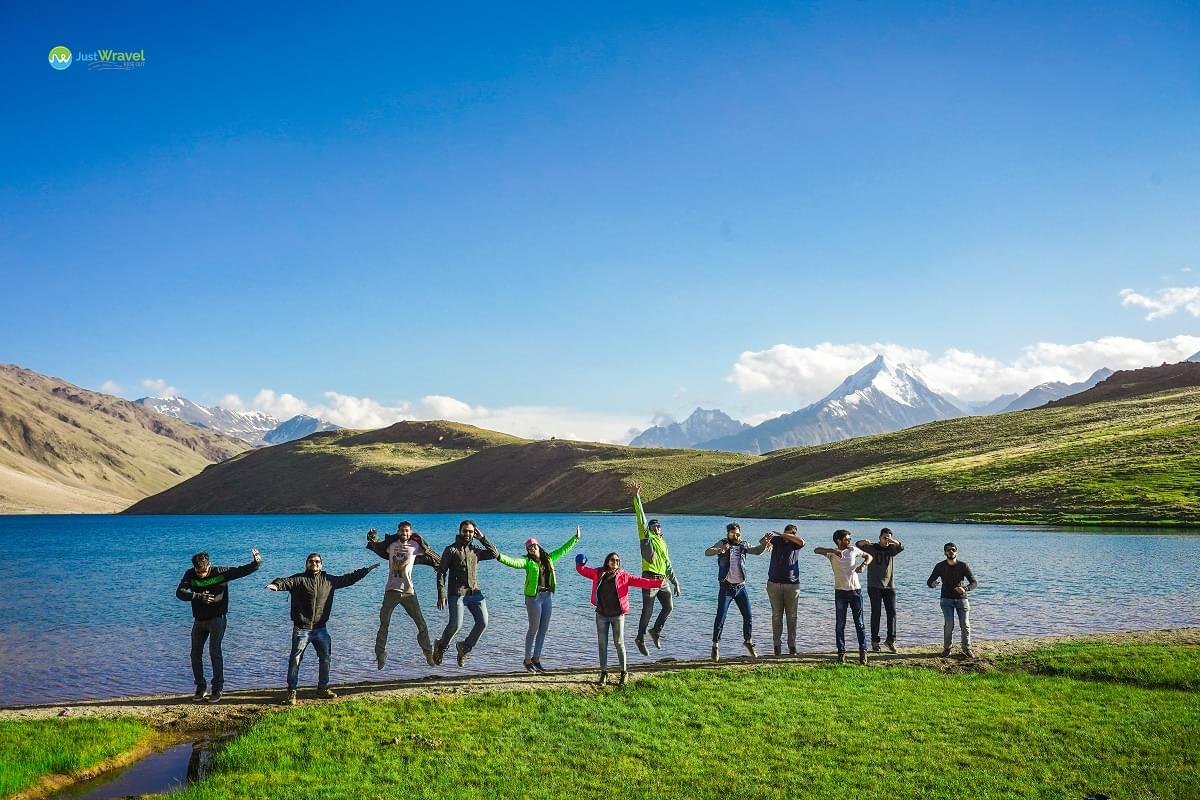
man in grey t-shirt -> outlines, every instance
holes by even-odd
[[[881,606],[886,610],[887,636],[884,645],[889,652],[895,653],[896,624],[895,593],[893,570],[893,558],[904,550],[902,543],[895,538],[891,529],[886,527],[881,530],[878,542],[874,543],[864,539],[857,542],[856,546],[873,556],[873,560],[868,567],[868,592],[871,608],[870,620],[872,643],[872,650],[876,652],[880,650],[880,628]]]

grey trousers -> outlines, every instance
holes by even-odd
[[[396,606],[401,605],[416,625],[417,629],[417,641],[423,652],[430,652],[432,648],[427,625],[422,613],[416,593],[402,593],[396,590],[385,591],[383,601],[379,613],[379,626],[376,639],[375,651],[378,658],[385,657],[391,617]]]
[[[609,630],[611,628],[614,645],[617,653],[619,665],[621,672],[626,672],[626,654],[623,634],[625,615],[610,617],[597,613],[596,618],[600,666],[602,671],[607,671]]]
[[[767,582],[767,594],[771,605],[772,639],[775,654],[781,654],[781,639],[785,614],[786,613],[788,652],[796,650],[796,636],[799,589],[798,584]]]

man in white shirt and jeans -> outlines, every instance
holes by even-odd
[[[813,554],[827,557],[832,567],[835,579],[835,604],[836,614],[835,633],[839,663],[845,663],[845,629],[847,607],[852,611],[859,647],[859,663],[865,665],[867,661],[867,648],[862,605],[861,587],[859,575],[873,559],[870,554],[851,544],[852,536],[851,531],[840,529],[832,534],[836,548],[816,547]]]
[[[367,532],[367,548],[389,562],[389,574],[379,615],[379,624],[375,648],[377,668],[383,670],[386,660],[386,650],[391,617],[396,606],[400,605],[408,614],[417,627],[417,640],[428,664],[434,665],[433,651],[427,625],[422,613],[412,577],[413,565],[420,564],[436,568],[441,560],[428,547],[422,538],[414,532],[410,522],[404,521],[398,525],[396,534],[388,536],[381,541],[374,528]]]

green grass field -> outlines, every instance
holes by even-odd
[[[54,719],[46,721],[0,721],[0,797],[5,797],[30,787],[43,775],[55,773],[64,774],[87,768],[131,749],[152,732],[144,723],[131,719],[92,719],[64,720]]]
[[[1195,651],[1096,645],[1086,649],[1056,648],[1051,659],[1069,677],[1017,671],[951,674],[919,669],[839,666],[695,670],[645,679],[625,688],[591,695],[555,690],[314,706],[266,716],[218,757],[215,775],[178,795],[180,800],[219,798],[564,798],[617,797],[761,798],[932,797],[1081,799],[1091,791],[1122,798],[1200,798],[1200,777],[1194,738],[1200,727],[1200,697],[1193,691],[1163,688],[1195,665]],[[1094,662],[1104,660],[1133,664],[1094,681]]]
[[[1192,645],[1145,645],[1131,644],[1118,646],[1083,642],[1062,644],[1038,650],[1027,656],[1016,659],[1009,664],[1013,668],[1042,675],[1055,675],[1087,680],[1134,684],[1147,687],[1200,691],[1200,647]]]
[[[928,424],[891,434],[864,437],[828,445],[779,451],[754,464],[695,482],[661,497],[652,507],[655,512],[708,513],[789,518],[843,518],[1104,525],[1200,525],[1200,389],[1191,388],[1086,405],[1037,409],[988,417],[970,417]]]

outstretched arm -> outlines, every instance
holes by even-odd
[[[822,547],[819,546],[813,549],[813,554],[820,556],[826,556],[832,554],[836,554],[838,551],[832,548]]]
[[[663,582],[659,580],[639,577],[629,573],[625,573],[629,576],[628,581],[629,585],[637,588],[648,589],[659,589],[663,587]]]
[[[551,561],[556,561],[572,549],[579,540],[581,536],[581,532],[579,526],[577,526],[576,532],[561,546],[548,554]]]
[[[350,573],[335,576],[331,575],[327,576],[331,584],[335,589],[344,588],[352,585],[365,578],[368,573],[380,566],[377,562],[370,565],[356,570]]]
[[[633,493],[632,502],[635,514],[637,525],[639,540],[645,541],[649,534],[648,528],[646,522],[646,518],[640,494],[641,484],[634,481],[631,485],[631,487]]]
[[[725,540],[722,540],[715,543],[711,546],[705,549],[704,555],[710,557],[719,555],[725,552],[729,549],[729,546]]]
[[[229,569],[222,573],[222,576],[226,582],[240,578],[251,574],[259,569],[262,561],[261,555],[257,549],[251,548],[252,561],[244,565]]]
[[[498,551],[496,555],[496,560],[503,565],[509,567],[516,569],[524,569],[527,557],[522,557],[518,558],[509,556]]]

